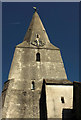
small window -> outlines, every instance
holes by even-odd
[[[64,98],[65,97],[61,97],[61,102],[64,103],[65,103]]]
[[[40,53],[37,53],[36,56],[36,61],[40,61]]]
[[[37,38],[39,38],[39,35],[37,33]]]
[[[32,81],[31,88],[31,90],[35,90],[35,85],[34,81]]]
[[[35,35],[37,36],[35,37],[40,38],[40,35],[38,34]]]

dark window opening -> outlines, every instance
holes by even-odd
[[[36,37],[39,38],[39,34],[37,34]]]
[[[35,85],[34,81],[32,81],[31,88],[31,90],[35,90]]]
[[[65,103],[64,98],[65,97],[61,97],[61,102],[64,103]]]
[[[40,53],[37,53],[36,56],[36,61],[40,61]]]

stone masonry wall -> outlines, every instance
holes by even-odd
[[[59,50],[41,49],[22,48],[21,48],[16,48],[15,51],[11,67],[8,79],[11,80],[10,81],[10,83],[7,91],[4,103],[3,112],[3,118],[40,118],[40,102],[42,87],[43,83],[43,79],[45,78],[51,79],[53,78],[58,80],[59,79],[67,79],[67,78],[62,60]],[[40,54],[40,62],[37,62],[36,59],[36,53],[39,52]],[[34,81],[35,85],[35,90],[31,90],[32,81]],[[12,80],[9,79],[13,79],[14,80]]]

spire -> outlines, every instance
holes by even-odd
[[[38,47],[51,47],[49,46],[56,48],[56,47],[51,44],[48,37],[44,27],[40,18],[37,12],[37,8],[35,7],[33,7],[35,11],[34,13],[31,21],[28,29],[24,38],[24,44],[25,46]],[[20,46],[19,44],[18,46]]]
[[[35,7],[32,8],[36,11],[37,11],[37,8]]]
[[[30,24],[26,34],[24,38],[24,40],[27,40],[25,41],[32,43],[30,42],[34,42],[37,38],[39,35],[39,39],[42,41],[47,43],[48,41],[49,43],[49,40],[44,27],[40,18],[37,12],[36,6],[35,8],[34,6],[35,12],[36,13],[34,13]]]

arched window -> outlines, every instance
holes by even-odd
[[[31,90],[35,90],[35,85],[34,81],[32,81],[31,88]]]
[[[36,61],[40,61],[40,53],[37,53],[36,56]]]

